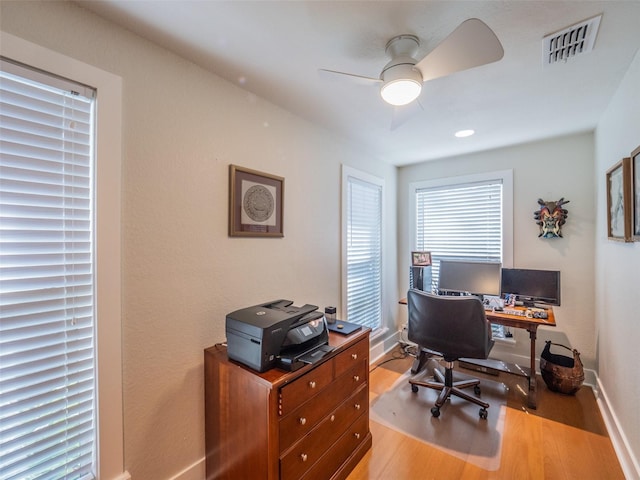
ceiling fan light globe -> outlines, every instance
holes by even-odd
[[[401,106],[409,104],[413,101],[420,95],[422,86],[421,83],[411,79],[399,79],[386,82],[381,89],[381,97],[388,103],[395,106]]]

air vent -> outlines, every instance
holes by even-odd
[[[561,62],[565,62],[570,58],[586,53],[590,52],[593,48],[597,34],[602,14],[566,28],[558,32],[545,36],[543,40],[543,64],[546,66]]]

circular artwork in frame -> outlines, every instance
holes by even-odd
[[[263,185],[255,184],[250,186],[243,195],[243,201],[242,205],[243,211],[247,218],[244,223],[252,222],[259,224],[272,220],[271,224],[275,223],[274,219],[275,199],[272,190]],[[251,182],[242,182],[246,184]]]
[[[283,216],[284,178],[230,164],[229,207],[229,236],[283,237]]]

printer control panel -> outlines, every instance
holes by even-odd
[[[288,333],[287,336],[288,343],[299,344],[306,342],[307,340],[318,336],[325,330],[324,317],[321,313],[311,320],[304,317],[306,321],[299,326],[291,328]]]

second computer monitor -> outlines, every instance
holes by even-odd
[[[441,260],[439,267],[439,278],[438,287],[441,292],[466,293],[476,295],[486,295],[499,296],[501,284],[501,263]]]
[[[519,300],[524,302],[527,305],[534,305],[537,303],[560,306],[561,302],[560,271],[525,269],[510,269],[506,268],[502,270],[502,290],[504,294],[516,294]]]

